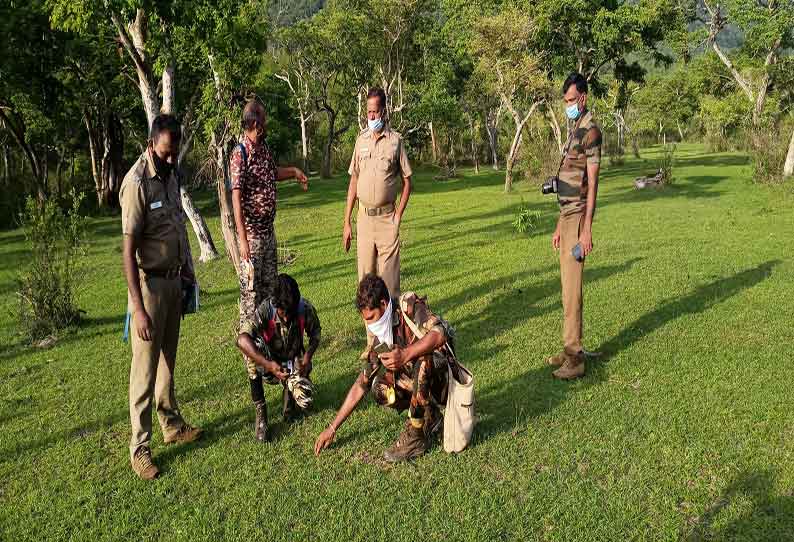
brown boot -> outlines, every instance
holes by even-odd
[[[149,481],[158,477],[160,472],[154,463],[152,462],[150,449],[146,447],[141,447],[136,452],[131,462],[132,467],[134,471],[141,479]]]
[[[191,426],[185,423],[178,431],[164,437],[165,444],[179,443],[181,444],[193,442],[199,439],[203,433],[202,429]]]
[[[546,359],[546,363],[551,366],[559,367],[563,365],[566,359],[566,355],[564,351],[561,352]]]
[[[585,355],[581,352],[577,354],[572,355],[565,353],[565,360],[561,367],[552,373],[555,378],[566,380],[572,380],[584,376],[585,372]]]
[[[405,427],[397,440],[393,446],[384,452],[384,460],[392,463],[414,459],[424,454],[427,449],[427,440],[424,429],[424,424],[417,428],[409,419],[406,423]]]
[[[268,424],[267,410],[265,401],[263,401],[254,403],[256,412],[255,429],[255,439],[257,442],[264,443],[269,441]]]

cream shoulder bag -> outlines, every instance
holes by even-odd
[[[472,372],[459,363],[450,345],[444,344],[455,363],[447,362],[448,380],[448,389],[444,420],[443,448],[447,453],[455,453],[463,451],[470,443],[476,421],[475,410],[474,378]],[[425,333],[405,314],[405,308],[401,307],[403,311],[404,320],[414,334],[421,339]]]

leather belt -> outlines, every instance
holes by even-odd
[[[393,203],[380,207],[370,208],[363,206],[364,211],[367,216],[379,216],[389,214],[395,211],[395,207]]]
[[[181,275],[181,265],[171,269],[165,270],[148,270],[142,269],[142,270],[146,276],[161,278],[170,279],[175,279]]]

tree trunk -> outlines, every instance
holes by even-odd
[[[238,234],[233,214],[231,183],[229,167],[229,157],[225,143],[218,141],[218,136],[214,133],[211,138],[211,146],[214,150],[216,163],[219,173],[216,183],[220,212],[221,227],[227,256],[239,275],[240,258]],[[226,129],[220,129],[216,133],[224,133]]]
[[[475,123],[473,119],[469,115],[469,125],[471,137],[471,155],[475,170],[475,174],[479,174],[479,163],[478,148],[476,138],[477,132],[475,128]]]
[[[65,162],[65,150],[62,152],[58,151],[58,160],[56,170],[56,179],[58,200],[61,201],[63,193],[62,180],[62,175],[63,165]]]
[[[335,128],[335,124],[337,113],[329,108],[325,109],[328,119],[328,132],[323,155],[323,161],[321,169],[321,178],[331,178],[332,170],[331,164],[332,160],[333,144],[336,136]]]
[[[8,186],[10,179],[10,174],[9,153],[9,149],[8,145],[3,144],[3,182],[4,186]]]
[[[563,144],[560,125],[553,110],[547,108],[546,111],[547,118],[548,118],[550,127],[555,138],[559,153],[563,153]]]
[[[498,141],[498,126],[501,109],[501,105],[497,113],[492,110],[486,111],[485,117],[486,119],[486,129],[490,151],[492,166],[494,170],[499,170],[497,149]]]
[[[513,178],[513,170],[516,160],[523,138],[523,131],[524,123],[517,123],[516,130],[506,162],[505,181],[504,191],[508,192],[512,190]]]
[[[300,119],[301,132],[302,158],[302,168],[304,172],[308,172],[308,145],[307,124],[308,118],[302,109],[299,111]]]
[[[199,244],[201,253],[199,259],[203,263],[217,258],[218,254],[205,221],[197,209],[190,195],[183,185],[180,189],[183,210],[190,221],[196,234]]]
[[[793,129],[785,160],[783,173],[784,177],[790,177],[794,175],[794,129]]]
[[[429,122],[428,125],[430,133],[431,139],[431,144],[432,160],[435,165],[438,161],[438,151],[436,137],[434,129],[433,122]]]
[[[684,140],[684,135],[680,122],[677,121],[676,123],[678,132],[679,132],[680,141],[683,142]]]

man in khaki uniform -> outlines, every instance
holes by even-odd
[[[133,470],[143,479],[150,480],[158,476],[159,471],[151,460],[150,444],[152,431],[151,409],[154,400],[165,443],[195,441],[201,434],[201,430],[188,425],[180,414],[175,396],[173,377],[182,311],[182,283],[195,284],[195,277],[182,208],[179,183],[174,168],[178,154],[181,133],[178,121],[172,115],[158,115],[152,124],[148,147],[125,176],[120,191],[123,237],[123,260],[129,295],[128,301],[132,317],[131,345],[133,354],[130,373],[129,404],[132,431],[130,454]]]
[[[573,379],[585,375],[585,353],[582,343],[583,330],[582,317],[582,294],[584,259],[592,250],[592,225],[596,204],[602,135],[586,106],[588,87],[587,81],[580,73],[570,74],[563,85],[563,98],[569,123],[569,133],[559,174],[558,195],[560,214],[557,226],[552,238],[553,247],[559,251],[564,320],[563,327],[563,351],[547,360],[549,365],[560,367],[552,374],[559,379]],[[579,254],[578,260],[574,252]]]
[[[349,250],[352,238],[351,216],[354,205],[358,201],[356,236],[357,240],[358,280],[371,273],[381,277],[394,298],[398,298],[400,293],[400,250],[399,227],[410,196],[412,171],[401,135],[390,129],[385,118],[386,96],[381,88],[373,88],[368,93],[367,104],[368,128],[357,137],[349,169],[350,178],[344,219],[343,244],[345,252]],[[368,332],[368,346],[372,341],[372,334]],[[368,348],[362,354],[362,360],[368,355]],[[395,203],[400,192],[399,204]]]

